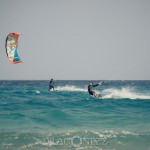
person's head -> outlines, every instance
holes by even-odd
[[[89,85],[93,85],[92,81],[90,81]]]
[[[50,80],[53,81],[53,79]]]

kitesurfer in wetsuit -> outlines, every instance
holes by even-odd
[[[54,91],[54,82],[52,78],[49,82],[49,92],[52,88]]]
[[[102,82],[99,83],[94,85],[91,81],[88,86],[88,91],[90,95],[94,95],[97,99],[98,97],[98,93],[96,93],[96,92],[92,90],[92,88],[102,84]]]

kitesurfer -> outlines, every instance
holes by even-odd
[[[49,82],[49,92],[52,88],[54,91],[54,82],[52,78]]]
[[[92,81],[91,81],[88,86],[88,90],[89,94],[95,96],[96,98],[100,98],[98,97],[98,93],[92,90],[92,88],[98,86],[98,85],[102,85],[102,81],[97,84],[94,85]]]

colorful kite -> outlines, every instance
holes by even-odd
[[[6,52],[7,56],[11,63],[16,64],[22,63],[22,62],[18,54],[18,38],[20,34],[21,33],[9,33],[6,39],[5,48],[6,48]]]

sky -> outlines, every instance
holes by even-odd
[[[56,80],[150,80],[150,0],[0,0],[0,80],[48,80],[52,78]],[[15,65],[9,62],[6,55],[5,44],[6,36],[11,32],[18,32],[22,33],[19,38],[19,42],[18,53],[23,63]]]

